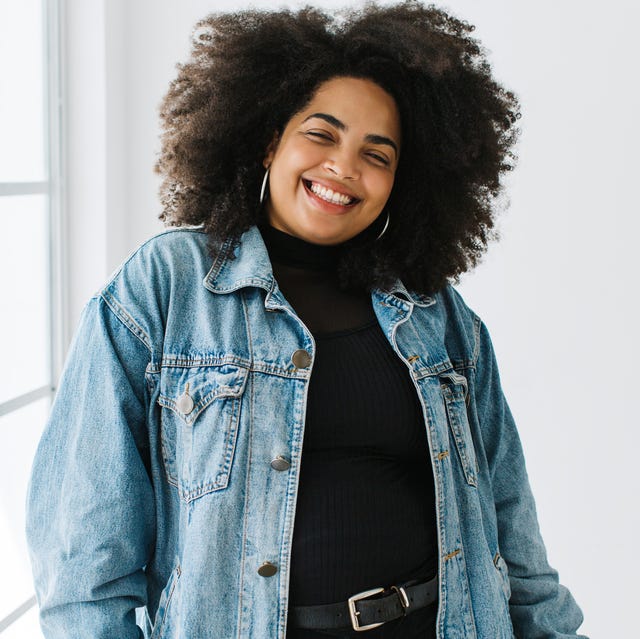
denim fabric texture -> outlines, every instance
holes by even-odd
[[[254,226],[244,234],[234,260],[208,256],[206,235],[201,229],[169,229],[145,243],[118,269],[106,286],[87,303],[70,350],[58,392],[34,462],[27,507],[27,533],[43,630],[47,639],[269,639],[286,637],[291,545],[304,430],[306,400],[315,351],[314,338],[279,290],[260,232]],[[374,290],[370,296],[380,325],[411,377],[422,406],[435,479],[440,576],[437,632],[439,639],[521,639],[575,637],[583,617],[580,610],[547,561],[517,431],[501,388],[488,330],[451,286],[430,297],[414,294],[399,281],[389,290]],[[272,576],[262,576],[258,570],[267,561],[277,568]],[[270,466],[278,455],[291,462],[288,468]],[[301,357],[291,358],[300,349],[311,355],[308,367]]]

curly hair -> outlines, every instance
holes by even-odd
[[[429,295],[477,264],[495,233],[494,222],[504,174],[514,167],[516,159],[513,149],[519,134],[517,97],[494,81],[484,48],[470,35],[474,27],[433,6],[409,0],[393,6],[368,5],[328,15],[311,6],[300,10],[260,11],[252,10],[210,15],[196,24],[190,60],[178,66],[178,73],[161,105],[162,147],[156,169],[163,177],[161,190],[162,218],[167,225],[204,225],[212,255],[227,245],[231,259],[243,232],[263,219],[258,196],[264,172],[262,161],[274,133],[281,133],[292,116],[304,108],[320,85],[334,77],[352,77],[372,80],[394,97],[399,110],[403,144],[393,188],[385,208],[392,222],[380,241],[366,231],[342,245],[338,268],[339,280],[343,288],[369,288],[389,285],[398,277],[413,291]]]

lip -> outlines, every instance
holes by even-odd
[[[302,181],[305,193],[315,207],[319,208],[325,212],[334,215],[344,214],[352,210],[355,206],[359,204],[361,200],[357,199],[349,205],[336,204],[327,201],[319,197],[309,188],[308,184],[309,180],[303,179]],[[318,181],[314,180],[312,181],[319,183]],[[331,188],[325,184],[322,185]]]
[[[309,191],[309,186],[306,184],[313,182],[332,190],[333,192],[345,195],[355,199],[356,203],[362,199],[355,193],[340,183],[325,179],[320,179],[313,177],[303,177],[302,179]]]

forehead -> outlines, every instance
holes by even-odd
[[[332,115],[342,122],[350,130],[363,133],[385,135],[399,141],[400,137],[400,117],[394,98],[377,84],[370,80],[357,78],[341,77],[329,80],[321,84],[312,97],[295,119],[302,121],[311,114],[317,112]]]

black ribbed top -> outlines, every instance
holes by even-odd
[[[293,540],[290,591],[290,605],[310,605],[342,601],[361,590],[432,577],[438,568],[433,477],[422,411],[408,368],[396,355],[376,320],[369,292],[349,293],[339,290],[335,270],[340,248],[310,244],[269,227],[261,227],[279,288],[315,337],[316,353],[308,394],[301,470]],[[435,606],[405,617],[399,636],[431,637],[435,624]],[[397,621],[366,633],[370,639],[389,636]],[[309,638],[324,635],[288,629],[287,637]]]

